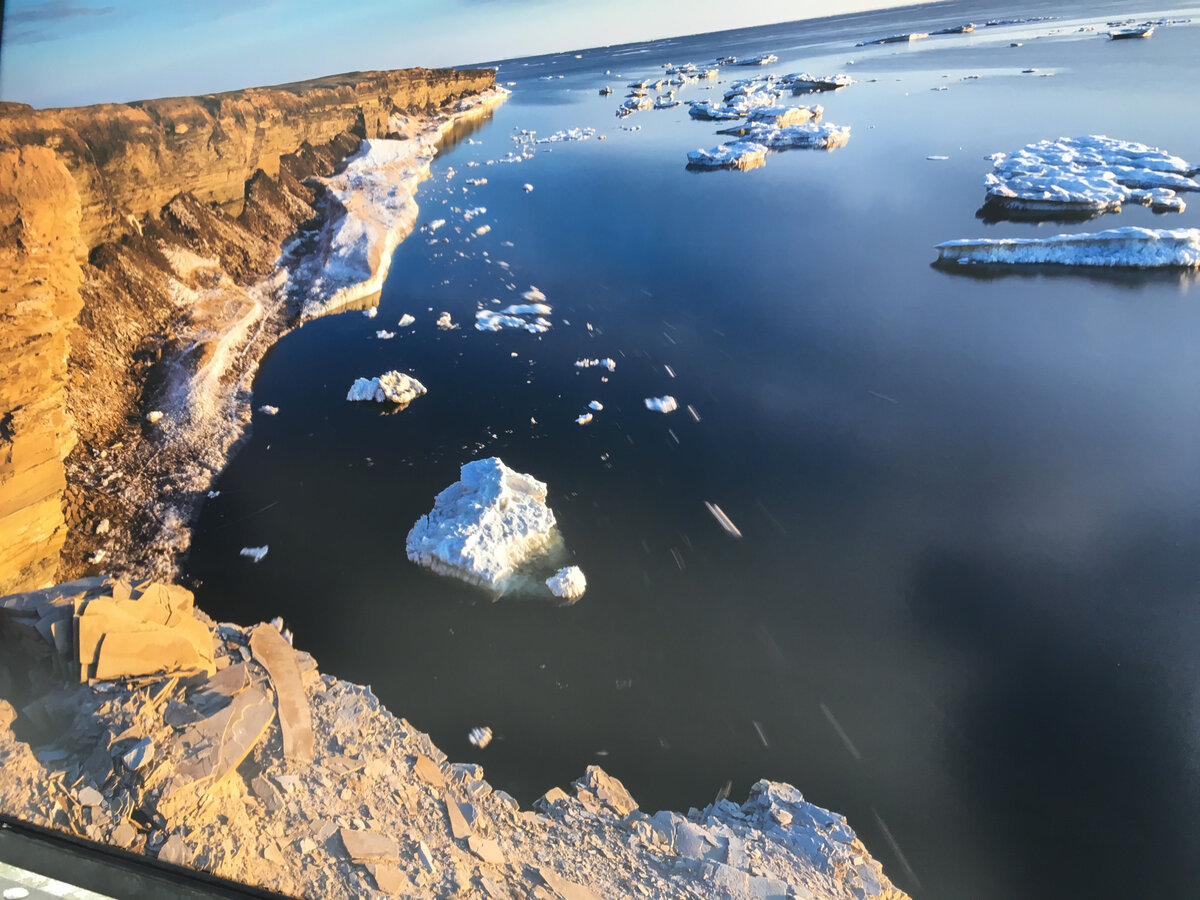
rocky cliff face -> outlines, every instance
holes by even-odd
[[[242,301],[243,289],[268,272],[282,242],[315,213],[316,192],[303,179],[328,173],[366,137],[388,137],[389,118],[398,113],[419,115],[494,85],[492,70],[412,70],[335,75],[306,82],[213,95],[41,111],[19,104],[0,104],[0,593],[49,585],[57,572],[78,575],[88,555],[86,535],[120,513],[116,500],[129,447],[140,440],[142,398],[155,366],[170,349],[174,326],[191,315],[198,296],[212,303],[214,289]]]

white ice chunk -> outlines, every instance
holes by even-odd
[[[1200,267],[1200,229],[1157,230],[1127,227],[1094,233],[1062,234],[1047,238],[971,239],[948,241],[936,246],[941,261],[963,264],[1048,264],[1115,267]]]
[[[524,193],[528,193],[533,191],[533,185],[529,183],[525,183],[523,186]]]
[[[373,402],[406,405],[419,396],[427,393],[426,387],[416,379],[406,374],[393,370],[372,378],[357,378],[346,395],[347,402]]]
[[[805,72],[789,74],[781,78],[779,82],[790,87],[796,92],[816,92],[836,90],[853,84],[854,80],[851,76],[844,74],[826,75],[815,75]]]
[[[277,415],[279,411],[278,407],[270,405],[263,405],[259,407],[259,411],[265,415],[272,416]]]
[[[1178,209],[1166,194],[1147,195],[1148,191],[1200,191],[1200,183],[1192,177],[1197,171],[1189,163],[1158,148],[1099,135],[1086,136],[1031,143],[1012,153],[993,154],[993,172],[985,176],[986,206],[1033,215],[1064,213],[1092,216],[1119,211],[1125,201],[1139,202],[1165,209]]]
[[[577,566],[569,566],[561,569],[552,576],[546,580],[546,585],[555,596],[569,600],[577,600],[586,592],[586,579],[581,569]]]
[[[378,307],[371,307],[370,308],[363,310],[363,315],[368,318],[375,318],[378,312]]]
[[[693,168],[731,168],[746,170],[763,165],[768,148],[763,144],[750,141],[737,141],[709,149],[697,149],[688,152],[688,167]]]
[[[458,325],[452,322],[450,313],[448,311],[444,311],[439,316],[435,323],[438,328],[442,330],[450,330],[458,328]]]
[[[594,417],[592,413],[586,413],[577,417],[575,421],[577,425],[587,425],[592,421]]]
[[[442,218],[438,218],[429,222],[427,227],[430,232],[434,232],[446,224],[446,220]]]
[[[545,503],[547,486],[531,476],[511,470],[497,456],[468,463],[460,468],[461,479],[437,495],[433,509],[419,519],[407,536],[406,551],[410,560],[444,574],[497,590],[523,563],[548,551],[554,538],[555,516]]]
[[[588,404],[589,408],[593,410],[598,412],[603,410],[603,405],[598,401],[593,400]]]
[[[161,411],[155,410],[146,414],[146,419],[149,423],[154,424],[162,420],[165,414]]]
[[[522,298],[528,302],[539,303],[545,302],[547,298],[544,293],[534,286],[532,286],[522,294]]]
[[[414,316],[406,313],[402,316],[398,322],[398,327],[406,327],[412,325],[416,321]]]
[[[747,129],[745,140],[763,145],[772,150],[795,149],[833,149],[844,145],[848,142],[850,134],[850,126],[840,126],[830,123],[821,123],[808,122],[784,127],[774,127],[768,124],[754,124]]]
[[[480,749],[484,749],[491,741],[493,737],[493,733],[491,728],[486,726],[472,728],[468,735],[468,739],[470,743]]]
[[[260,562],[267,554],[269,550],[269,544],[257,547],[243,547],[240,551],[240,556],[249,558],[255,563]]]
[[[380,340],[389,340],[395,338],[395,332],[384,330],[377,330],[376,334],[376,338]]]
[[[666,396],[655,398],[646,398],[644,401],[647,409],[664,413],[669,413],[674,411],[679,407],[676,400],[673,396],[667,395]]]

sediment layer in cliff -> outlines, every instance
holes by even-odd
[[[0,107],[0,592],[42,586],[104,561],[95,553],[96,532],[123,526],[127,543],[167,559],[187,546],[186,506],[165,504],[151,467],[198,466],[209,478],[222,467],[229,442],[199,459],[174,460],[148,445],[144,413],[166,364],[203,367],[206,354],[229,352],[237,341],[248,353],[242,372],[257,359],[246,345],[264,329],[283,332],[250,291],[269,274],[285,240],[319,216],[319,186],[305,180],[330,174],[366,138],[392,136],[391,123],[401,114],[421,119],[494,85],[492,70],[410,70],[342,74],[293,84],[201,96],[48,111],[8,102]],[[208,323],[234,330],[196,341]],[[226,414],[247,418],[249,409],[229,409]]]

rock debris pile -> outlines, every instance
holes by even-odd
[[[740,807],[724,799],[698,812],[645,814],[619,780],[592,765],[567,791],[553,787],[528,810],[487,782],[479,765],[451,763],[427,736],[383,708],[370,690],[320,673],[310,655],[294,649],[280,622],[247,628],[210,622],[190,607],[190,592],[175,586],[96,578],[0,600],[0,764],[7,775],[0,787],[2,808],[27,821],[285,894],[329,898],[406,897],[540,898],[544,900],[613,897],[902,899],[843,818],[806,802],[793,787],[760,780]],[[68,621],[76,629],[110,605],[134,622],[166,620],[164,627],[204,636],[205,666],[150,655],[122,678],[81,680],[58,648]]]

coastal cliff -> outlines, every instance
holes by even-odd
[[[146,468],[163,450],[146,446],[144,410],[169,364],[199,367],[230,347],[216,335],[194,341],[196,332],[213,323],[249,341],[251,325],[262,328],[263,310],[246,291],[270,273],[284,241],[320,215],[320,185],[308,179],[328,175],[366,139],[394,137],[396,117],[424,119],[494,87],[494,71],[412,69],[331,76],[293,84],[201,96],[39,111],[21,104],[0,104],[0,439],[0,593],[40,587],[101,562],[94,535],[125,527],[126,546],[144,544],[172,558],[186,547],[186,503],[138,507],[129,500],[164,493]],[[220,468],[233,435],[199,462],[209,475]],[[135,468],[142,481],[129,494]]]

